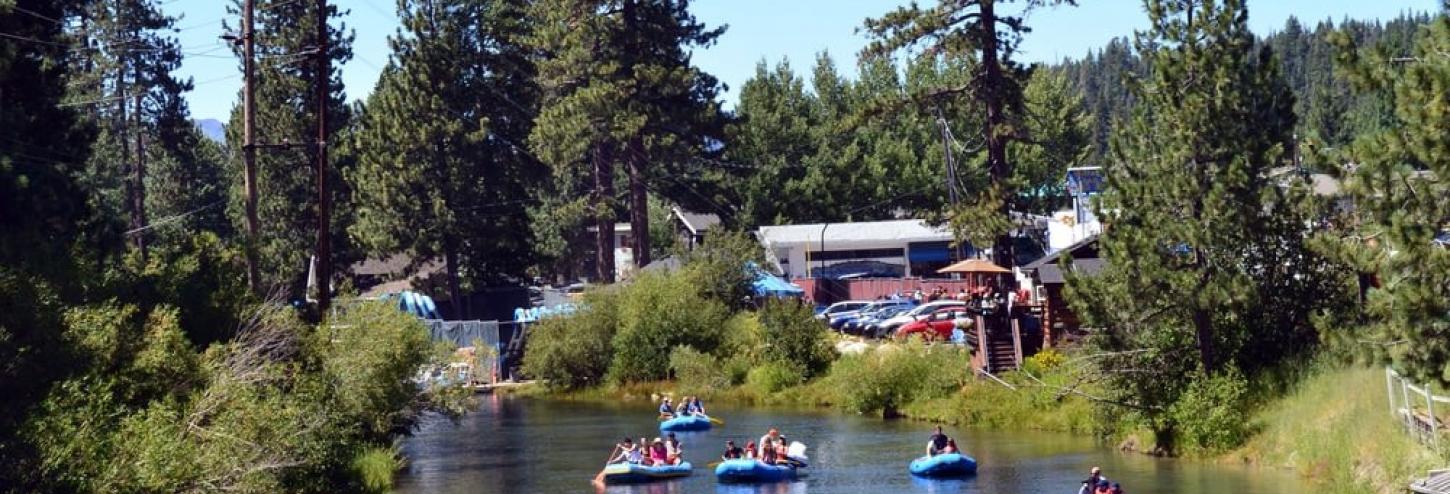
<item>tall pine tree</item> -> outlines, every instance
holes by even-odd
[[[444,0],[409,0],[400,3],[403,32],[389,40],[395,53],[360,118],[356,144],[360,154],[357,169],[348,175],[356,197],[357,221],[349,231],[371,254],[411,253],[416,263],[444,260],[450,297],[461,309],[465,283],[475,286],[522,277],[530,252],[527,189],[542,171],[524,147],[530,131],[537,95],[532,64],[523,42],[528,33],[524,1]]]
[[[1333,275],[1304,247],[1307,219],[1296,206],[1297,180],[1274,178],[1274,169],[1288,163],[1286,155],[1294,125],[1293,100],[1268,49],[1255,49],[1243,0],[1147,1],[1152,31],[1138,34],[1137,47],[1152,68],[1150,76],[1131,85],[1140,102],[1129,125],[1117,131],[1098,212],[1105,225],[1100,251],[1108,262],[1100,276],[1071,279],[1070,298],[1088,326],[1102,329],[1095,341],[1110,355],[1101,361],[1121,398],[1146,410],[1162,442],[1171,448],[1176,416],[1167,412],[1196,376],[1241,375],[1279,363],[1312,347],[1316,339],[1308,319],[1319,303],[1330,303],[1336,293]]]
[[[925,9],[915,4],[897,9],[877,19],[867,19],[865,28],[875,39],[863,52],[867,54],[888,54],[899,50],[920,47],[927,55],[948,54],[974,57],[978,62],[974,76],[968,84],[956,87],[939,88],[929,96],[938,99],[967,93],[980,104],[985,114],[980,134],[985,150],[984,168],[989,179],[988,189],[979,192],[966,207],[958,207],[952,212],[954,229],[966,232],[979,243],[991,243],[994,261],[1000,265],[1010,267],[1016,264],[1011,233],[1014,224],[1010,214],[1011,198],[1021,192],[1013,188],[1013,165],[1008,159],[1008,142],[1024,138],[1020,126],[1014,123],[1013,115],[1020,113],[1023,99],[1022,88],[1027,76],[1026,70],[1011,58],[1022,34],[1028,32],[1022,13],[1015,15],[997,11],[998,0],[949,0]],[[1028,9],[1039,5],[1060,3],[1075,4],[1073,0],[1051,1],[1027,1]]]
[[[668,180],[669,176],[689,172],[693,157],[707,149],[720,117],[715,101],[720,83],[691,64],[689,48],[711,45],[724,29],[710,29],[692,17],[687,0],[655,1],[629,0],[546,0],[534,4],[534,16],[541,25],[532,39],[544,57],[538,65],[540,82],[546,94],[530,143],[541,159],[554,167],[556,175],[570,174],[586,159],[592,169],[594,185],[588,208],[595,220],[596,278],[606,283],[614,280],[613,221],[615,210],[615,171],[619,162],[626,164],[629,204],[635,262],[638,267],[649,262],[648,194],[651,180]]]
[[[1359,135],[1342,155],[1341,163],[1353,163],[1337,170],[1345,179],[1345,186],[1356,206],[1339,231],[1325,232],[1322,245],[1326,251],[1364,275],[1367,291],[1363,317],[1333,331],[1352,335],[1353,339],[1374,341],[1380,357],[1418,379],[1450,386],[1450,252],[1445,248],[1450,227],[1450,187],[1443,178],[1450,175],[1450,54],[1450,2],[1442,13],[1419,30],[1413,50],[1389,44],[1364,49],[1348,31],[1336,34],[1337,62],[1350,77],[1358,94],[1372,94],[1390,101],[1393,120],[1382,130]]]

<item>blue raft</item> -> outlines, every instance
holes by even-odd
[[[953,477],[970,475],[975,473],[977,468],[976,461],[971,457],[957,453],[950,453],[933,456],[924,456],[912,461],[909,467],[911,474],[924,477]]]
[[[678,416],[660,423],[660,430],[665,432],[676,431],[700,431],[710,429],[712,425],[708,417],[700,415],[689,415],[687,416]]]
[[[658,466],[645,466],[628,463],[618,463],[609,465],[604,469],[603,478],[605,484],[636,484],[689,476],[692,471],[692,465],[688,462],[682,462],[678,465]]]
[[[764,483],[797,480],[797,468],[789,466],[775,465],[769,465],[753,459],[735,459],[722,462],[715,470],[716,479],[722,483]]]

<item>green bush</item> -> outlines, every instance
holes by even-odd
[[[403,464],[394,448],[386,447],[366,448],[354,458],[351,466],[358,478],[364,492],[375,493],[391,492],[393,485],[393,474],[402,468]]]
[[[345,310],[333,329],[326,331],[318,331],[315,338],[325,378],[335,387],[333,407],[353,414],[366,437],[379,441],[387,439],[391,434],[403,432],[412,425],[416,410],[400,405],[411,403],[419,390],[411,378],[434,355],[427,330],[418,319],[384,303],[362,303]]]
[[[724,323],[722,342],[715,353],[719,358],[739,359],[749,363],[759,362],[763,360],[767,351],[766,331],[760,320],[757,313],[752,311],[742,311],[734,315]]]
[[[752,262],[758,266],[764,264],[764,254],[758,241],[747,234],[732,232],[712,233],[709,240],[693,250],[683,253],[684,264],[681,273],[704,297],[723,304],[733,310],[741,310],[749,305],[749,301],[754,294],[752,286],[756,274],[747,266]]]
[[[573,388],[596,385],[602,382],[614,357],[613,341],[618,323],[618,292],[612,288],[586,292],[582,309],[573,315],[545,319],[529,327],[522,371],[552,387]]]
[[[767,302],[758,314],[760,322],[764,329],[766,347],[765,359],[791,362],[800,366],[804,375],[808,379],[826,370],[837,355],[828,329],[813,317],[814,313],[810,307],[800,301],[771,299]]]
[[[1173,427],[1172,446],[1179,451],[1201,451],[1212,452],[1223,451],[1242,445],[1251,435],[1249,415],[1245,398],[1248,390],[1248,382],[1236,369],[1212,376],[1196,375],[1185,391],[1174,404],[1170,411]]]
[[[700,392],[724,389],[731,384],[730,379],[718,359],[711,355],[700,352],[688,346],[678,346],[671,352],[669,361],[671,370],[677,383],[685,394],[695,394]]]
[[[768,362],[750,369],[747,374],[746,384],[761,393],[769,394],[777,392],[804,382],[803,374],[798,365],[781,362]]]
[[[969,366],[970,354],[956,347],[941,345],[926,346],[917,340],[903,345],[879,348],[875,351],[857,355],[849,355],[836,360],[826,378],[826,385],[832,390],[838,404],[858,413],[881,412],[891,416],[907,404],[920,400],[944,397],[962,387],[970,379]]]
[[[724,323],[728,316],[727,308],[719,302],[702,296],[688,277],[677,274],[644,273],[633,280],[619,295],[618,331],[613,338],[614,357],[608,373],[611,380],[618,383],[638,382],[665,379],[668,375],[669,354],[677,346],[689,346],[702,352],[714,352],[721,342]]]
[[[733,357],[726,359],[723,363],[723,370],[730,384],[734,386],[745,384],[748,378],[748,375],[755,365],[753,361],[747,358],[737,357]]]

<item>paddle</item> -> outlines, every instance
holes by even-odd
[[[713,417],[707,416],[705,417],[712,423],[716,425],[722,426],[726,425],[724,421]]]
[[[610,461],[614,459],[616,452],[620,451],[620,447],[617,443],[615,447],[610,453],[606,460],[606,465],[594,479],[593,483],[602,485],[603,483],[604,477],[608,467]]]

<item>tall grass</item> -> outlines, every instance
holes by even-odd
[[[1403,492],[1412,479],[1444,464],[1443,460],[1404,433],[1390,414],[1382,370],[1357,369],[1328,370],[1309,378],[1294,390],[1261,411],[1257,418],[1260,432],[1242,448],[1225,457],[1233,461],[1291,468],[1303,476],[1319,482],[1323,492],[1330,494],[1391,493]]]
[[[393,474],[402,468],[403,464],[395,449],[390,447],[376,447],[366,449],[355,456],[352,464],[352,468],[365,492],[374,493],[380,493],[391,492],[393,485]]]

